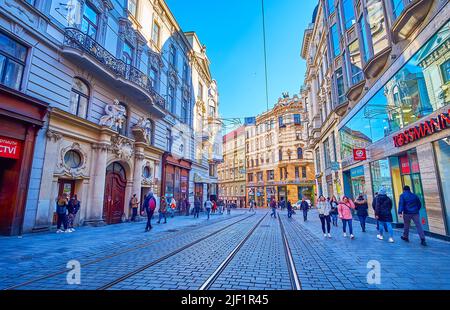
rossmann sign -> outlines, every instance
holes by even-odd
[[[425,121],[421,123],[417,126],[410,128],[404,132],[400,133],[393,137],[395,147],[401,147],[405,145],[416,141],[426,137],[434,134],[450,127],[450,110],[446,113],[442,113],[435,118],[430,119]]]

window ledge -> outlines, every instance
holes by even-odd
[[[390,54],[392,50],[392,47],[387,47],[368,61],[366,65],[364,66],[363,71],[366,78],[369,79],[376,77],[382,70],[385,66],[389,58]]]
[[[337,115],[341,117],[343,117],[347,112],[348,107],[349,103],[349,102],[347,99],[346,101],[335,106],[334,110]]]
[[[397,43],[408,38],[411,34],[423,21],[427,15],[434,1],[426,0],[413,0],[404,10],[397,19],[394,24],[392,28],[392,37],[394,42]]]
[[[364,80],[361,81],[349,88],[346,94],[346,97],[351,101],[356,101],[361,95],[364,89],[365,83],[366,85],[366,80],[362,79]]]

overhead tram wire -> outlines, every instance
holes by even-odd
[[[263,44],[264,54],[265,74],[265,83],[266,101],[267,111],[269,111],[269,104],[268,85],[268,76],[267,57],[267,53],[266,38],[266,34],[265,15],[264,0],[261,0],[262,8],[262,17],[263,37]]]

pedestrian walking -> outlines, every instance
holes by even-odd
[[[177,205],[176,201],[174,197],[172,197],[170,204],[171,218],[175,217],[174,216],[175,210],[176,212]]]
[[[368,216],[368,203],[366,199],[362,193],[361,193],[355,201],[355,206],[362,230],[362,232],[366,232],[366,220]]]
[[[209,199],[205,202],[204,206],[206,210],[207,216],[208,221],[210,218],[211,212],[212,206],[213,208],[213,204]]]
[[[334,196],[333,196],[330,201],[330,203],[331,209],[330,214],[332,221],[333,226],[338,227],[338,215],[339,217],[338,210],[338,201],[336,197]]]
[[[186,216],[189,216],[190,214],[191,205],[188,198],[186,196],[184,200],[184,201],[186,208]]]
[[[277,208],[277,204],[274,198],[272,198],[269,205],[272,210],[271,217],[277,218],[276,212]]]
[[[308,212],[310,207],[309,204],[303,196],[300,206],[300,208],[303,212],[304,223],[305,222],[306,222],[308,218]]]
[[[385,226],[389,233],[389,242],[392,243],[394,242],[393,235],[394,234],[392,226],[393,218],[392,213],[392,209],[393,205],[392,200],[388,197],[386,193],[387,193],[385,188],[381,188],[378,193],[375,203],[375,217],[379,222],[379,233],[376,237],[380,240],[384,240],[383,234]]]
[[[212,213],[215,214],[217,210],[217,204],[215,200],[213,200],[212,203]]]
[[[231,213],[231,204],[228,204],[227,207],[227,215],[230,215]]]
[[[331,238],[331,216],[330,218],[331,205],[326,199],[323,195],[321,195],[318,200],[317,205],[320,221],[321,221],[322,229],[325,238],[326,237]]]
[[[145,212],[147,216],[147,222],[145,232],[147,232],[151,230],[152,229],[151,220],[153,216],[154,212],[156,208],[156,200],[151,191],[149,191],[144,201],[143,208],[144,209],[143,213]]]
[[[201,207],[201,202],[199,198],[200,197],[195,197],[194,204],[194,218],[199,218],[199,215]]]
[[[132,213],[131,221],[133,222],[136,221],[136,218],[138,214],[139,202],[136,194],[133,194],[133,196],[130,200],[130,205]]]
[[[353,233],[353,227],[352,222],[353,219],[352,212],[355,208],[353,201],[346,196],[344,196],[338,206],[338,213],[341,220],[342,220],[344,237],[347,237],[346,227],[349,226],[349,231],[351,240],[352,239],[356,238],[355,237]]]
[[[293,209],[292,204],[290,200],[288,200],[287,204],[288,218],[292,218],[293,213]]]
[[[250,201],[249,205],[250,207],[249,212],[253,212],[254,211],[255,203],[253,199],[251,200]]]
[[[80,204],[81,204],[76,194],[71,198],[71,199],[68,204],[67,211],[68,209],[68,229],[72,231],[73,232],[75,231],[74,226],[74,222],[77,214],[80,209]]]
[[[57,223],[57,233],[64,233],[62,232],[70,233],[73,231],[69,230],[68,231],[67,210],[68,202],[68,198],[67,194],[64,193],[57,198],[56,203]],[[61,226],[63,226],[65,230],[61,230]]]
[[[409,234],[411,219],[415,225],[423,246],[427,245],[425,236],[422,224],[420,220],[420,210],[422,207],[422,203],[418,196],[411,192],[410,186],[405,186],[403,194],[400,196],[398,213],[404,218],[404,231],[403,235],[401,239],[409,243]]]
[[[167,209],[167,203],[165,199],[165,197],[161,197],[159,212],[159,219],[157,223],[160,224],[161,221],[164,217],[164,224],[167,224],[167,215],[166,217]]]

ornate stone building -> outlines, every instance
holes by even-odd
[[[199,146],[194,134],[194,117],[197,82],[194,77],[209,71],[209,62],[205,61],[199,66],[200,59],[207,59],[205,50],[201,51],[196,47],[201,45],[194,33],[184,33],[164,1],[156,0],[123,1],[99,0],[25,1],[17,0],[0,0],[0,34],[11,48],[0,48],[0,56],[18,64],[17,70],[9,70],[7,77],[0,83],[48,104],[50,108],[41,130],[37,135],[22,226],[24,231],[49,229],[54,222],[55,200],[60,193],[77,194],[82,205],[76,223],[111,224],[126,220],[129,215],[129,200],[134,193],[141,200],[150,189],[159,197],[163,195],[176,198],[193,197],[193,169],[197,162],[195,151]],[[206,75],[205,89],[218,89],[211,77]],[[213,95],[215,107],[218,114],[218,97]],[[202,165],[202,169],[208,171],[209,165]]]
[[[289,200],[294,204],[304,196],[310,199],[313,198],[314,175],[313,156],[307,145],[305,124],[306,118],[306,109],[297,94],[292,97],[285,93],[273,109],[256,117],[255,122],[246,126],[246,155],[247,177],[247,201],[254,200],[258,206],[267,206],[268,201],[274,197],[278,202],[282,199]]]
[[[219,199],[232,203],[234,203],[239,207],[248,207],[248,203],[246,201],[246,152],[245,148],[246,138],[246,134],[245,127],[243,126],[223,136],[223,162],[219,165],[218,170],[220,186],[219,191]]]

